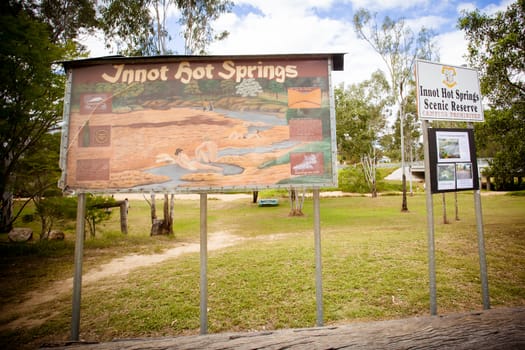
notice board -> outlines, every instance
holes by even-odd
[[[431,193],[435,193],[468,190],[479,190],[479,179],[475,146],[474,141],[474,134],[472,129],[461,129],[429,128],[428,133],[429,147],[430,167]]]
[[[306,187],[337,186],[334,102],[331,83],[331,70],[342,70],[342,54],[317,54],[313,55],[217,56],[114,57],[63,62],[67,76],[61,156],[62,177],[60,185],[64,190],[118,192],[193,192],[275,188],[295,186]]]

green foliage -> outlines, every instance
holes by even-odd
[[[0,20],[0,77],[1,102],[0,117],[0,157],[2,161],[0,168],[0,232],[8,231],[15,220],[10,211],[11,203],[11,195],[15,189],[13,182],[17,175],[23,176],[22,169],[22,161],[37,152],[42,143],[42,139],[51,129],[56,128],[61,119],[63,87],[63,77],[54,70],[54,62],[60,60],[65,53],[65,49],[54,44],[50,39],[47,24],[37,20],[18,3],[2,2]]]
[[[154,26],[153,19],[148,8],[150,1],[129,1],[123,0],[109,1],[105,0],[99,8],[101,15],[101,27],[105,34],[106,42],[107,47],[111,47],[110,42],[120,48],[119,53],[132,56],[150,55],[160,54],[160,51],[153,41]]]
[[[476,142],[480,155],[493,158],[487,175],[494,177],[497,189],[507,190],[516,189],[523,185],[520,179],[525,176],[525,114],[525,82],[523,78],[525,71],[525,48],[523,44],[525,40],[525,7],[523,1],[516,1],[508,6],[505,12],[498,12],[490,16],[482,14],[477,11],[466,13],[459,19],[459,27],[464,30],[469,43],[468,48],[470,63],[480,71],[480,85],[482,94],[489,99],[492,109],[485,111],[485,123],[476,124]],[[517,185],[514,178],[518,178]]]
[[[468,56],[470,63],[480,71],[480,85],[482,94],[487,97],[495,108],[515,109],[515,113],[523,122],[525,103],[525,81],[523,77],[525,69],[525,48],[523,44],[525,40],[525,6],[523,0],[519,0],[510,4],[504,12],[497,12],[492,15],[481,14],[478,9],[472,12],[464,12],[459,21],[459,28],[464,30],[468,44]]]
[[[77,39],[79,35],[79,31],[84,30],[90,31],[95,28],[97,28],[99,24],[96,18],[96,0],[41,0],[39,6],[38,13],[43,22],[47,23],[51,33],[50,38],[52,42],[64,44],[71,40]]]
[[[185,54],[204,54],[208,44],[214,40],[224,39],[229,33],[223,32],[215,35],[212,26],[212,21],[216,20],[221,14],[229,12],[233,3],[228,0],[198,0],[194,1],[176,0],[143,0],[139,1],[131,0],[105,0],[99,8],[101,15],[101,26],[105,34],[107,46],[114,44],[120,53],[132,56],[140,56],[169,54],[168,43],[172,38],[169,36],[167,20],[167,14],[175,12],[180,13],[179,22],[183,27]]]
[[[509,195],[514,196],[518,196],[520,197],[525,196],[525,190],[520,191],[510,192]]]
[[[225,39],[229,34],[226,30],[215,35],[212,26],[212,22],[218,19],[221,14],[230,12],[234,2],[227,0],[196,0],[189,2],[185,0],[174,0],[181,13],[181,17],[178,23],[185,27],[183,34],[185,41],[185,54],[198,54],[202,55],[206,53],[206,48],[212,41]]]
[[[55,224],[68,219],[70,220],[74,220],[76,216],[76,197],[46,197],[35,202],[35,209],[36,213],[40,219],[41,225],[40,240],[44,240],[48,238],[50,232]]]
[[[514,190],[522,188],[525,186],[519,179],[525,177],[525,140],[522,135],[525,135],[525,119],[521,118],[515,116],[512,110],[489,110],[485,112],[485,122],[475,124],[475,136],[478,156],[490,158],[489,167],[483,174],[494,178],[495,184],[497,190]],[[518,179],[517,183],[514,178]]]
[[[117,206],[114,198],[105,196],[97,196],[89,194],[86,201],[86,214],[85,219],[88,225],[89,231],[91,237],[95,237],[96,233],[96,226],[102,222],[109,219],[111,215],[111,208]]]
[[[353,193],[369,193],[370,189],[365,177],[361,164],[356,166],[350,166],[340,170],[338,179],[339,187],[341,191]]]
[[[344,192],[365,194],[366,193],[370,193],[372,189],[371,189],[370,185],[366,180],[363,168],[359,163],[358,165],[345,167],[339,171],[338,179],[339,185],[339,190]],[[392,169],[377,168],[376,188],[377,192],[381,192],[385,194],[389,194],[386,192],[398,192],[402,190],[400,183],[391,183],[383,179],[391,173]]]
[[[77,213],[77,197],[47,197],[35,202],[35,210],[40,219],[41,227],[40,240],[48,239],[47,238],[54,225],[58,223],[63,223],[68,220],[75,220]],[[96,233],[96,226],[104,221],[109,219],[111,215],[111,208],[118,206],[114,198],[105,196],[96,196],[89,194],[86,199],[86,210],[85,221],[91,237],[95,237]]]
[[[336,129],[338,150],[342,160],[352,164],[360,162],[362,156],[367,154],[370,155],[373,153],[372,149],[377,141],[379,132],[385,127],[385,121],[382,115],[383,108],[386,106],[387,101],[385,97],[388,93],[388,84],[383,74],[376,72],[371,79],[358,84],[354,84],[345,90],[341,87],[335,89]]]
[[[14,193],[19,197],[28,197],[26,198],[56,196],[62,194],[57,185],[60,174],[59,161],[60,133],[45,133],[38,141],[35,145],[33,152],[26,154],[19,161],[17,173],[15,174],[13,183],[14,189]]]
[[[74,242],[65,240],[61,241],[39,240],[31,244],[23,243],[9,243],[11,244],[0,243],[0,255],[2,258],[13,257],[26,257],[47,258],[54,259],[71,256],[74,250]]]

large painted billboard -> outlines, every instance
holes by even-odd
[[[60,186],[66,190],[87,191],[166,192],[219,191],[231,189],[256,189],[286,187],[323,187],[336,185],[335,120],[330,75],[334,67],[334,57],[342,63],[341,55],[290,55],[221,57],[215,56],[172,56],[132,58],[115,57],[64,62],[68,79],[66,90],[61,158],[63,173]]]

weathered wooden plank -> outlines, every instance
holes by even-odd
[[[117,340],[112,342],[92,344],[71,344],[58,347],[54,344],[55,349],[99,349],[108,350],[125,349],[129,350],[142,349],[158,350],[167,349],[176,350],[207,349],[211,350],[236,349],[248,350],[257,349],[410,349],[525,349],[525,306],[515,308],[500,308],[476,312],[438,316],[415,317],[406,319],[372,322],[361,322],[339,326],[246,333],[229,333],[194,336]]]

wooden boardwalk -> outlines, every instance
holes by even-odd
[[[525,306],[515,308],[498,308],[484,311],[436,316],[415,317],[406,319],[371,322],[362,322],[345,325],[303,329],[292,329],[247,333],[227,333],[193,336],[115,340],[111,342],[99,343],[47,344],[55,349],[109,350],[126,349],[175,350],[208,349],[212,350],[235,349],[247,350],[256,349],[316,349],[440,349],[525,349]]]

